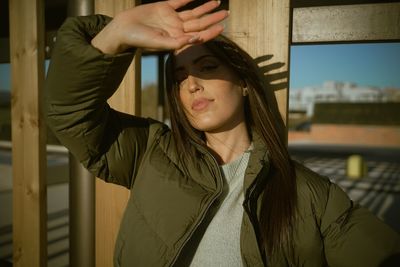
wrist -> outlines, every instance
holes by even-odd
[[[104,54],[114,55],[120,53],[118,46],[116,46],[110,43],[106,42],[104,42],[95,37],[95,38],[92,39],[91,44],[94,47],[100,51]]]
[[[99,50],[103,53],[105,54],[114,55],[122,52],[127,49],[119,40],[120,40],[117,35],[118,32],[112,29],[113,27],[112,22],[111,22],[91,40],[91,45]]]

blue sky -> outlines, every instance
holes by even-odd
[[[400,88],[400,43],[381,43],[377,44],[347,44],[325,45],[313,45],[293,46],[291,50],[291,67],[290,88],[302,88],[306,86],[317,86],[328,80],[345,81],[354,82],[362,86],[393,87]],[[145,57],[142,62],[142,67],[143,71],[142,80],[143,85],[153,83],[157,80],[156,57]],[[0,89],[10,89],[9,64],[0,64]]]
[[[355,82],[359,85],[368,86],[376,86],[381,88],[388,87],[393,87],[400,88],[400,43],[377,43],[373,44],[347,44],[325,45],[313,45],[293,46],[291,50],[291,67],[290,88],[301,88],[305,86],[321,85],[323,81],[330,80]]]
[[[142,86],[148,85],[149,84],[156,83],[158,75],[157,74],[157,67],[156,69],[158,59],[154,56],[145,56],[147,57],[142,57]]]

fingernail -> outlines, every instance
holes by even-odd
[[[219,0],[217,0],[218,5],[222,4],[221,3],[221,1]]]

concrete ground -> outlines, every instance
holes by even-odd
[[[48,182],[47,193],[47,207],[48,221],[47,225],[48,233],[48,267],[60,267],[69,266],[69,207],[68,199],[69,195],[68,186],[68,155],[64,152],[58,152],[54,153],[49,153],[47,157],[48,168],[47,171]],[[8,149],[0,149],[0,201],[1,205],[0,212],[0,260],[4,261],[0,262],[0,266],[6,266],[4,262],[9,262],[12,260],[12,178],[11,151]]]

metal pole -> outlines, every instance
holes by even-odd
[[[69,0],[68,3],[68,16],[82,16],[94,14],[94,0]]]
[[[69,227],[70,233],[70,266],[85,267],[95,267],[95,177],[88,172],[74,156],[70,153],[69,157],[70,175],[69,199],[70,221]],[[94,13],[94,0],[69,0],[68,5],[68,16],[80,16],[89,15]]]

